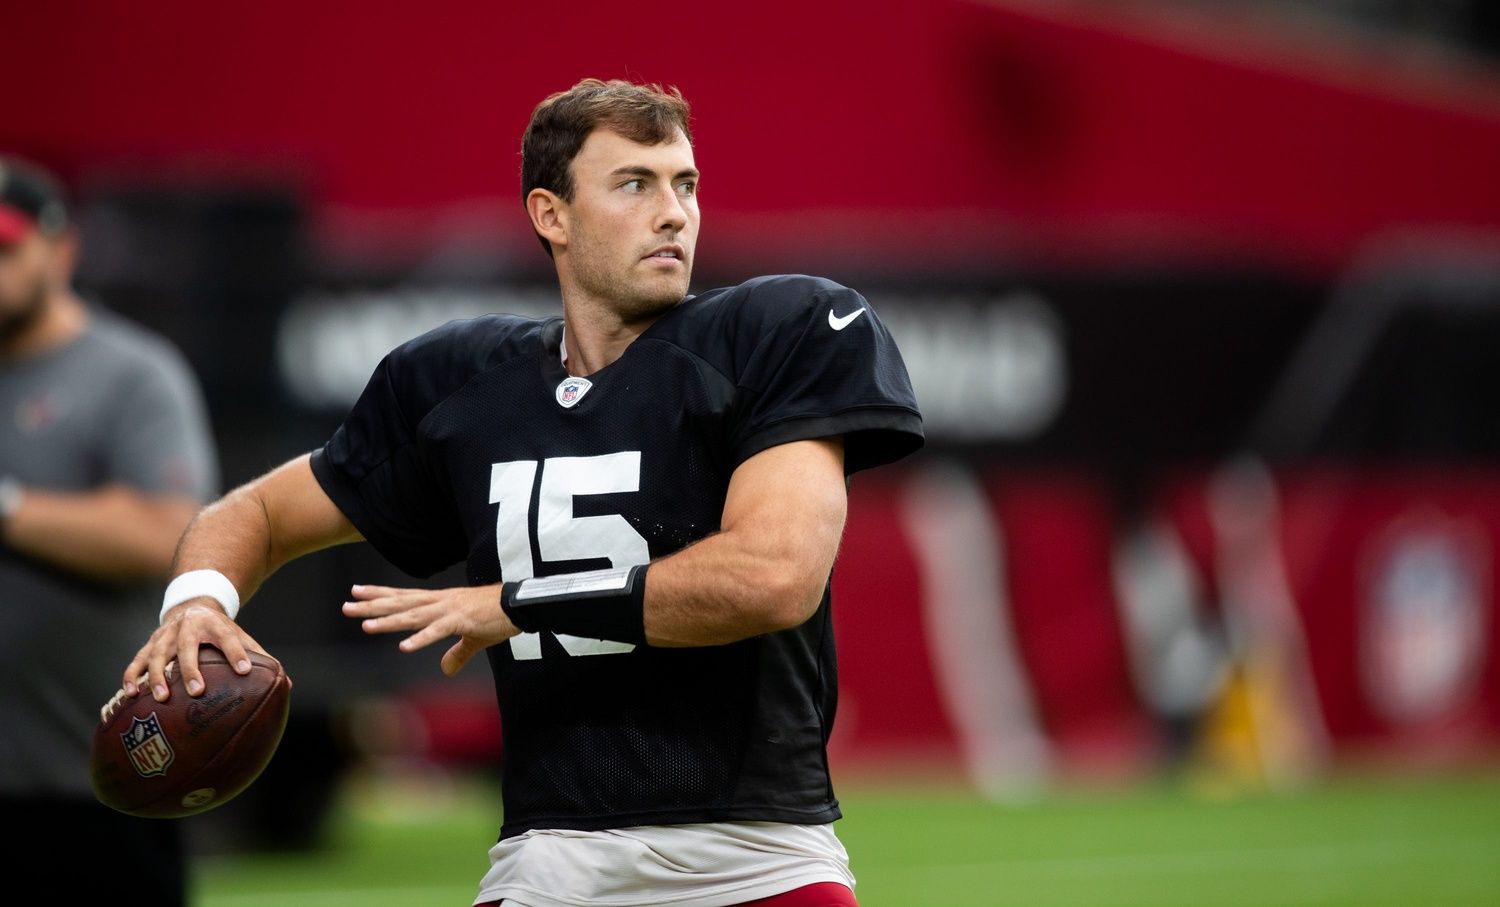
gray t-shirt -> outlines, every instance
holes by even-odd
[[[109,312],[91,308],[87,330],[65,346],[22,361],[0,361],[0,475],[14,476],[27,488],[78,492],[116,482],[148,492],[180,494],[206,501],[216,492],[218,467],[201,392],[182,355],[165,340]],[[0,713],[8,718],[0,740],[0,796],[89,796],[88,750],[99,707],[118,689],[121,670],[156,627],[163,581],[122,587],[73,575],[0,546]]]

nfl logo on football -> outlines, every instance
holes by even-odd
[[[121,735],[127,754],[138,773],[144,777],[164,775],[174,757],[174,752],[162,731],[155,712],[144,719],[132,718],[132,727]]]

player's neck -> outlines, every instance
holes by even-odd
[[[583,301],[564,299],[565,330],[564,334],[565,362],[568,373],[575,376],[587,376],[602,369],[616,361],[630,344],[653,323],[659,315],[647,319],[625,322],[615,313]]]
[[[0,338],[0,359],[17,360],[34,357],[65,345],[80,335],[88,323],[88,312],[82,301],[70,292],[63,292],[46,299],[35,318],[14,334]]]

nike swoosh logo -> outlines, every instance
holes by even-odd
[[[828,322],[831,328],[836,331],[841,331],[866,311],[862,306],[854,312],[842,317],[836,317],[831,309],[828,314]]]

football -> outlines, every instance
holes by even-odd
[[[139,817],[174,818],[205,812],[231,799],[250,785],[270,761],[281,738],[290,711],[290,683],[279,661],[261,653],[249,652],[252,669],[247,675],[236,674],[221,651],[205,644],[200,650],[199,663],[206,689],[200,697],[189,696],[175,661],[167,666],[170,695],[167,702],[159,702],[147,691],[131,699],[122,689],[102,707],[91,750],[91,781],[97,800],[118,811]]]

